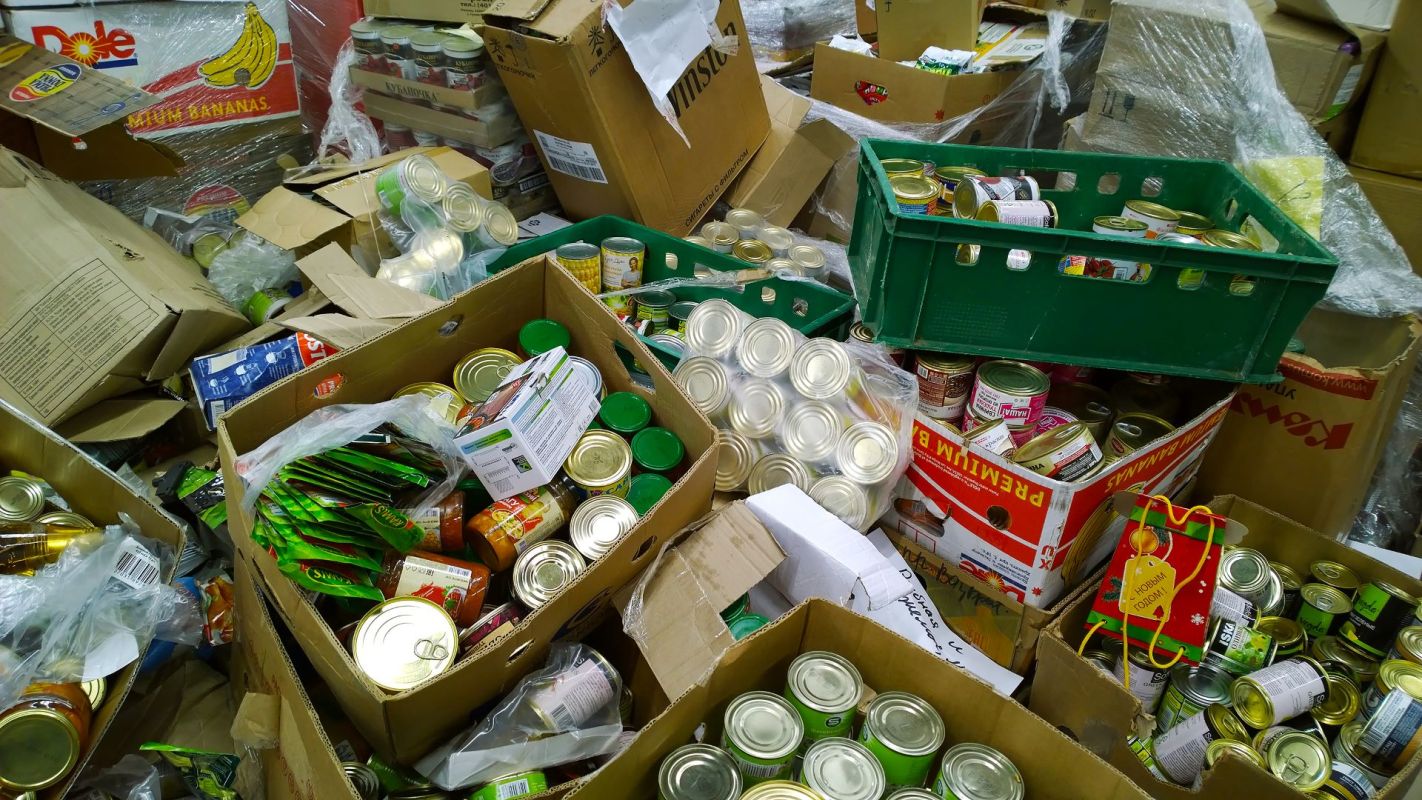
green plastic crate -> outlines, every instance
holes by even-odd
[[[1234,169],[1223,162],[1092,153],[1028,150],[868,139],[862,142],[856,212],[848,254],[863,321],[883,343],[916,349],[1035,360],[1235,381],[1272,382],[1280,355],[1310,308],[1322,297],[1337,268],[1337,260]],[[1059,228],[1047,229],[900,213],[879,160],[883,158],[908,158],[975,167],[991,175],[1031,175],[1059,211]],[[1125,201],[1138,198],[1207,215],[1219,227],[1237,232],[1248,218],[1278,241],[1277,252],[1262,253],[1092,234],[1093,217],[1120,214]],[[1151,264],[1149,280],[1134,282],[1066,275],[1058,271],[1058,261],[1065,255],[1096,256]],[[1204,283],[1193,289],[1181,287],[1181,270],[1203,270]],[[959,263],[963,243],[980,247],[976,263]],[[1074,176],[1074,190],[1053,189],[1064,172]],[[1030,261],[1019,252],[1008,267],[1011,250],[1030,252]]]

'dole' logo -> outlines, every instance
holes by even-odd
[[[137,65],[136,40],[132,33],[122,28],[108,29],[103,21],[94,21],[94,32],[80,31],[72,34],[55,25],[37,25],[32,28],[32,37],[35,44],[90,67],[104,69]]]
[[[1284,412],[1278,403],[1271,403],[1241,390],[1231,402],[1230,411],[1249,417],[1262,417],[1270,424],[1279,424],[1289,433],[1302,439],[1306,445],[1326,449],[1340,449],[1346,446],[1354,423],[1340,423],[1330,424],[1297,411]]]

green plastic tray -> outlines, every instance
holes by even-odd
[[[1309,309],[1322,297],[1337,267],[1337,260],[1234,169],[1223,162],[1092,153],[1028,150],[868,139],[862,142],[858,181],[858,200],[848,254],[863,321],[883,343],[916,349],[1054,362],[1235,381],[1272,382],[1280,356]],[[1032,175],[1058,210],[1059,228],[1047,229],[900,213],[879,160],[883,158],[908,158],[975,167],[991,175]],[[1125,201],[1138,198],[1207,215],[1220,227],[1237,232],[1248,218],[1278,241],[1277,252],[1264,253],[1114,237],[1090,232],[1093,217],[1120,214]],[[1096,256],[1151,264],[1149,280],[1134,282],[1066,275],[1057,270],[1064,255]],[[1194,290],[1180,286],[1181,270],[1203,270],[1205,281]],[[976,263],[972,259],[966,244],[979,246]]]

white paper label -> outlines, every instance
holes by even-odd
[[[1358,64],[1349,68],[1336,93],[1329,110],[1330,116],[1335,115],[1350,101],[1359,83],[1364,68],[1362,64]]]
[[[543,152],[549,167],[556,171],[582,180],[605,184],[608,182],[592,144],[564,139],[535,130],[534,133]]]
[[[142,590],[157,583],[159,575],[158,559],[141,544],[133,539],[126,539],[122,544],[112,577],[135,590]]]

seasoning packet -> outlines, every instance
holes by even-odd
[[[301,561],[289,561],[285,563],[278,561],[278,569],[303,589],[330,596],[363,599],[378,602],[385,599],[382,593],[374,586],[370,575],[342,565],[325,562]]]
[[[239,757],[233,754],[216,753],[179,747],[163,743],[151,742],[140,746],[141,751],[155,752],[177,770],[188,790],[199,800],[240,800],[239,794],[232,788],[235,781]]]

